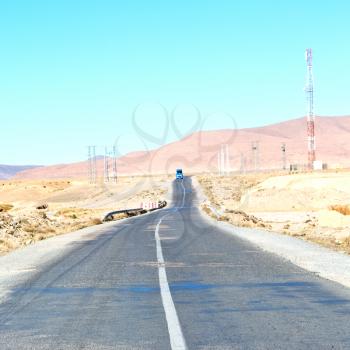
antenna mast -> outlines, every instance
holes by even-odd
[[[315,139],[315,129],[314,100],[313,75],[313,64],[312,59],[313,61],[312,48],[308,48],[306,51],[307,73],[307,79],[305,88],[307,100],[307,108],[308,106],[307,115],[307,129],[308,151],[308,166],[311,171],[313,168],[313,164],[316,159],[316,155],[315,150],[316,150]]]

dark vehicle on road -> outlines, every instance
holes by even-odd
[[[183,173],[182,169],[177,169],[176,172],[176,179],[178,180],[179,179],[183,179]]]

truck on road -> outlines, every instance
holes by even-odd
[[[176,180],[181,179],[183,179],[183,173],[182,169],[177,169],[176,172]]]

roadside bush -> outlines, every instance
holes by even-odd
[[[338,212],[344,215],[350,215],[350,205],[333,205],[328,208],[331,210],[333,210]]]

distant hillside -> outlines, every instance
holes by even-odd
[[[122,175],[131,174],[144,174],[173,173],[177,167],[183,167],[185,172],[216,172],[218,167],[218,153],[222,144],[228,144],[230,156],[230,167],[232,171],[239,171],[242,167],[247,171],[254,169],[254,155],[252,149],[252,142],[258,142],[259,150],[258,165],[260,169],[281,169],[283,164],[281,146],[284,142],[286,146],[286,156],[287,164],[296,163],[300,164],[307,163],[307,146],[306,123],[305,118],[299,118],[271,125],[261,127],[244,129],[232,129],[196,132],[182,140],[168,144],[149,152],[134,152],[120,158],[117,163],[118,173]],[[350,115],[341,117],[317,117],[315,122],[316,142],[316,153],[317,159],[329,164],[329,166],[338,166],[350,167]],[[16,178],[52,178],[87,177],[88,169],[87,161],[78,163],[57,165],[28,170],[17,174]],[[103,159],[97,159],[98,177],[103,175]]]
[[[4,165],[0,165],[0,179],[9,179],[16,175],[18,173],[25,170],[29,170],[31,169],[38,168],[38,166],[22,166]]]

